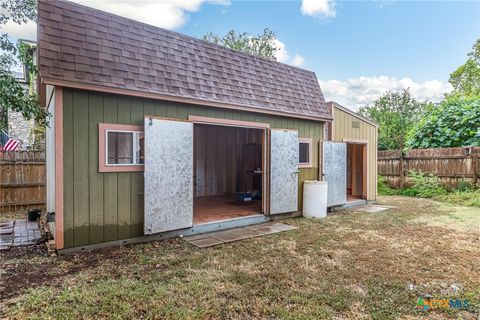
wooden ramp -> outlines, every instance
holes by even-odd
[[[187,237],[183,238],[190,243],[198,247],[203,248],[250,238],[296,229],[297,227],[281,223],[273,222],[249,226],[202,234]]]

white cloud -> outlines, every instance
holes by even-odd
[[[273,43],[278,50],[277,51],[275,55],[278,62],[287,63],[290,59],[289,53],[288,52],[284,43],[277,39],[276,38],[273,42]]]
[[[319,81],[322,90],[325,96],[326,100],[332,100],[337,102],[344,106],[354,110],[358,110],[358,108],[372,102],[388,90],[397,91],[401,90],[405,88],[410,88],[413,96],[421,100],[428,99],[432,101],[438,101],[442,99],[444,94],[449,92],[453,89],[450,84],[435,79],[419,83],[409,78],[398,79],[394,77],[384,76],[376,77],[362,77],[350,79],[343,81],[335,80]]]
[[[278,49],[279,50],[275,53],[278,62],[289,64],[299,67],[303,65],[304,61],[304,58],[298,54],[294,55],[293,60],[287,50],[286,45],[281,41],[277,39],[274,40],[274,44]]]
[[[304,59],[301,55],[297,54],[296,54],[292,60],[292,63],[291,64],[298,67],[302,66],[304,63]]]
[[[157,1],[147,0],[141,0],[137,1],[129,0],[72,0],[74,2],[136,20],[159,27],[170,29],[174,29],[183,25],[188,18],[188,14],[199,10],[203,3],[207,3],[221,5],[225,6],[230,4],[230,0],[161,0]]]
[[[336,6],[336,0],[302,0],[301,10],[302,14],[317,17],[330,18],[334,18],[336,15],[335,4]]]
[[[36,40],[36,23],[34,22],[29,22],[25,24],[17,24],[12,21],[10,21],[0,28],[0,32],[3,33],[8,33],[11,38],[20,39],[32,40],[32,41]]]
[[[150,0],[73,0],[71,1],[94,8],[136,20],[159,27],[170,29],[174,29],[184,25],[188,18],[188,14],[200,10],[201,6],[206,3],[225,6],[230,5],[230,0],[160,0],[156,1]],[[14,38],[22,38],[30,40],[36,40],[36,24],[32,22],[20,25],[14,23],[10,21],[0,30],[7,33]]]

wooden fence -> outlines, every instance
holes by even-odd
[[[45,158],[45,152],[33,151],[16,151],[14,152],[0,152],[0,212],[10,212],[34,208],[39,208],[43,209],[45,206],[45,179],[46,175]]]
[[[440,182],[447,188],[455,188],[462,181],[468,182],[475,186],[479,182],[480,168],[480,147],[471,147],[467,148],[453,148],[423,149],[409,150],[404,156],[400,150],[382,151],[378,151],[378,174],[384,176],[388,184],[393,187],[402,188],[410,184],[408,177],[408,171],[412,170],[432,173],[439,177]]]

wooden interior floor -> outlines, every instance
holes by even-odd
[[[350,194],[347,194],[347,202],[359,200],[362,200],[363,199],[362,196],[354,196]]]
[[[222,196],[211,196],[207,197],[201,197],[194,200],[194,215],[193,219],[194,225],[198,224],[247,216],[261,213],[261,200],[255,200],[248,202],[243,202],[237,201],[233,198]]]

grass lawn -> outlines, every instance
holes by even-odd
[[[19,319],[34,318],[91,319],[106,318],[129,319],[178,318],[241,319],[262,318],[321,319],[325,318],[348,319],[436,319],[451,318],[478,319],[480,310],[480,209],[473,207],[463,207],[422,199],[391,196],[379,198],[381,203],[397,207],[381,213],[342,212],[320,220],[298,218],[284,221],[300,228],[295,230],[204,249],[194,247],[181,239],[176,239],[53,258],[36,255],[25,249],[21,251],[15,250],[2,254],[0,265],[0,282],[1,294],[0,317]],[[415,310],[417,298],[427,293],[436,298],[447,297],[453,288],[458,289],[457,297],[470,300],[469,310],[436,310],[424,313]]]

